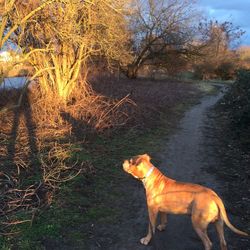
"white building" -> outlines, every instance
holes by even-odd
[[[14,54],[9,51],[1,51],[0,54],[0,62],[10,62],[15,60],[15,61],[19,60],[19,55],[12,55]]]

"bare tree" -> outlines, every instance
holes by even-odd
[[[231,22],[226,21],[221,23],[217,21],[209,20],[210,21],[201,22],[199,25],[199,30],[202,35],[201,43],[205,44],[204,49],[205,54],[206,53],[207,57],[209,56],[218,59],[226,54],[228,50],[235,48],[238,44],[242,35],[245,33],[239,26],[236,26]]]
[[[186,54],[192,51],[190,48],[192,44],[195,33],[195,26],[194,22],[199,15],[195,8],[195,1],[191,0],[150,0],[144,1],[140,0],[136,0],[132,6],[134,11],[130,20],[131,40],[134,58],[132,63],[128,65],[127,72],[128,77],[133,78],[137,76],[137,71],[144,63],[148,63],[153,60],[157,59],[158,62],[164,63],[168,59],[168,55],[171,55],[173,50],[178,52],[178,54]]]
[[[32,3],[33,8],[28,11],[23,11],[27,5],[27,1],[17,0],[0,0],[0,49],[1,51],[9,40],[15,41],[15,37],[26,23],[46,7],[56,0],[47,0],[43,1],[40,5],[33,5],[37,1],[35,0]],[[28,81],[22,91],[17,104],[12,106],[8,108],[4,108],[0,110],[0,114],[6,112],[7,110],[16,108],[20,106],[25,92],[29,82]],[[24,61],[20,59],[19,61],[11,64],[11,67],[19,63]],[[30,51],[24,58],[24,60],[29,57],[30,54],[35,51]]]
[[[69,99],[75,89],[81,84],[87,90],[87,84],[85,80],[88,70],[88,62],[95,57],[100,57],[104,58],[109,62],[116,60],[122,63],[126,61],[128,57],[128,51],[126,47],[127,36],[126,29],[126,20],[124,15],[127,5],[127,0],[114,1],[110,0],[90,0],[86,1],[78,0],[56,0],[51,4],[44,8],[26,22],[21,24],[19,29],[15,33],[15,42],[22,48],[24,53],[28,54],[28,62],[32,64],[39,79],[42,94],[47,95],[53,95],[65,102]],[[27,0],[16,5],[16,12],[12,13],[11,20],[12,22],[25,16],[43,5],[43,1],[39,0]]]
[[[224,72],[223,74],[230,71],[233,72],[237,68],[238,60],[238,56],[235,49],[239,42],[241,37],[244,33],[244,32],[240,27],[236,26],[232,23],[227,21],[221,23],[217,21],[209,20],[210,21],[205,21],[199,24],[199,34],[198,43],[202,45],[200,48],[200,52],[201,56],[196,59],[195,66],[198,78],[208,78],[215,77],[220,72]],[[229,74],[232,75],[232,73]]]
[[[0,49],[2,49],[5,44],[11,37],[15,31],[16,31],[30,19],[38,12],[44,8],[48,5],[55,1],[56,0],[49,0],[43,1],[43,3],[35,8],[33,8],[31,12],[26,12],[25,15],[19,15],[19,13],[16,13],[16,18],[14,19],[12,18],[14,12],[18,11],[17,7],[22,1],[25,6],[27,4],[26,1],[16,0],[1,0],[0,3]]]

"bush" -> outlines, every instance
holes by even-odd
[[[237,134],[245,146],[250,147],[250,70],[239,70],[237,73],[237,78],[235,82],[231,88],[225,96],[224,100],[226,107],[228,110],[229,117],[232,128]]]
[[[194,69],[194,78],[197,79],[202,80],[206,80],[210,79],[215,78],[215,69],[214,65],[213,65],[210,63],[204,63],[202,64],[196,65]]]
[[[224,62],[222,63],[217,67],[216,72],[215,70],[217,76],[223,80],[229,80],[234,78],[235,76],[235,64],[231,62]]]

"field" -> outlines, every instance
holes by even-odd
[[[199,12],[201,4],[195,1],[136,0],[131,2],[126,0],[22,1],[13,1],[5,0],[0,2],[0,190],[0,250],[33,249],[139,250],[145,248],[138,244],[137,234],[143,234],[146,211],[142,186],[123,172],[122,165],[124,160],[136,155],[147,153],[152,157],[156,166],[166,163],[166,172],[183,181],[200,183],[216,189],[223,197],[230,217],[246,231],[250,231],[249,224],[250,99],[250,79],[248,46],[237,48],[246,31],[229,20],[214,20],[206,13]],[[175,237],[167,232],[162,234],[160,240],[151,241],[148,250],[166,248],[164,237],[168,236],[169,249],[199,249],[201,245],[184,220],[183,224],[173,223],[170,227],[181,237],[180,228],[188,232],[186,239],[174,241]],[[227,247],[232,250],[247,249],[250,243],[248,239],[237,238],[226,232],[226,236],[233,241]]]
[[[1,162],[3,190],[5,197],[2,201],[2,209],[9,217],[2,217],[2,228],[1,245],[7,249],[11,246],[20,249],[33,249],[34,245],[40,249],[43,245],[48,249],[59,244],[74,248],[74,244],[83,248],[91,237],[91,224],[102,223],[113,223],[120,215],[121,210],[118,209],[127,197],[121,197],[120,193],[127,184],[127,180],[121,168],[122,160],[139,153],[147,152],[153,155],[159,150],[162,141],[175,127],[176,123],[184,110],[202,94],[201,85],[197,85],[178,81],[156,81],[142,80],[128,81],[122,80],[118,82],[110,79],[93,86],[95,93],[111,100],[119,100],[128,95],[130,100],[126,113],[125,123],[118,126],[109,127],[100,131],[88,126],[81,120],[74,119],[65,113],[62,113],[63,124],[43,124],[41,110],[36,110],[36,103],[31,94],[26,97],[28,102],[15,112],[11,111],[1,117]],[[16,100],[19,94],[17,90],[4,93],[7,98],[2,98],[2,105],[9,105]],[[109,207],[110,201],[116,205]],[[125,112],[122,108],[121,112]]]

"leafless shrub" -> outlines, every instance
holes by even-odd
[[[101,95],[94,94],[83,100],[78,101],[75,105],[69,106],[66,111],[71,115],[73,119],[84,122],[87,129],[98,131],[103,131],[107,129],[113,128],[114,129],[123,126],[127,123],[130,118],[131,112],[129,114],[128,110],[136,106],[134,102],[130,100],[128,95],[119,100],[111,100],[106,97]]]
[[[82,172],[80,171],[84,168],[84,164],[85,163],[76,161],[72,163],[72,162],[67,161],[70,159],[72,151],[71,146],[70,144],[58,145],[60,144],[55,143],[53,147],[52,146],[50,150],[43,153],[40,158],[43,182],[47,185],[53,189],[56,189],[60,183],[68,181],[72,179]]]
[[[71,133],[75,126],[81,125],[86,131],[99,132],[112,128],[113,129],[123,126],[127,123],[136,106],[135,102],[130,99],[128,94],[121,98],[112,99],[103,95],[94,92],[89,85],[85,83],[86,84],[79,85],[78,89],[72,95],[72,97],[66,105],[59,100],[55,100],[54,95],[48,96],[47,94],[45,98],[39,94],[38,88],[33,90],[32,113],[37,125],[40,129],[38,129],[38,134],[42,128],[47,128],[41,133],[46,133],[51,132],[59,134],[64,134]]]

